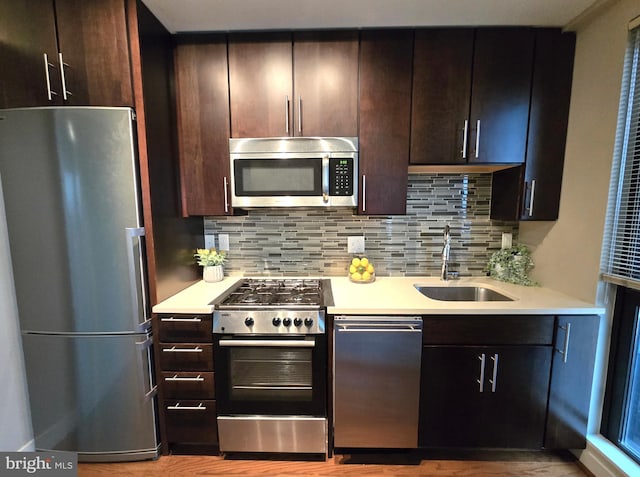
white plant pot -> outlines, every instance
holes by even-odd
[[[224,276],[224,271],[222,265],[215,266],[205,266],[203,269],[203,280],[206,282],[217,282],[223,280]]]

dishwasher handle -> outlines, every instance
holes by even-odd
[[[389,324],[367,323],[363,323],[359,324],[340,324],[336,325],[337,332],[416,332],[421,333],[422,329],[421,324]]]
[[[422,318],[418,316],[386,317],[370,316],[355,317],[343,316],[335,317],[335,329],[339,332],[413,332],[422,333]]]

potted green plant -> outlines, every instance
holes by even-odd
[[[529,271],[533,268],[534,264],[529,249],[524,245],[514,245],[514,246],[502,249],[497,251],[491,256],[486,268],[486,270],[492,278],[505,282],[529,286],[538,285],[528,277]]]
[[[209,249],[198,249],[194,255],[198,264],[203,267],[203,280],[206,282],[214,282],[221,281],[224,277],[224,273],[223,266],[227,258],[225,252],[223,251],[218,252],[214,247]]]

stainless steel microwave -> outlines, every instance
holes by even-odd
[[[358,139],[354,137],[286,137],[282,138],[229,139],[232,207],[246,208],[261,207],[356,207],[358,194]]]

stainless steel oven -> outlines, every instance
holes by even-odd
[[[325,331],[321,280],[246,280],[220,304],[214,313],[214,360],[220,451],[225,452],[268,452],[327,453],[327,336]]]

